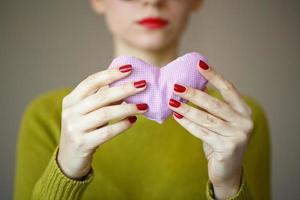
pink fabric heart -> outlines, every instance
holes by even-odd
[[[161,68],[152,65],[132,56],[119,56],[114,59],[108,68],[118,67],[127,64],[132,64],[132,70],[131,74],[124,78],[109,84],[110,87],[134,81],[142,80],[143,79],[147,81],[147,87],[144,91],[128,97],[123,100],[127,103],[147,103],[149,107],[147,112],[143,114],[149,119],[153,120],[161,124],[173,111],[168,108],[168,104],[170,97],[185,103],[189,100],[184,99],[173,93],[174,84],[176,83],[181,84],[202,90],[207,83],[207,81],[200,73],[197,68],[199,60],[202,60],[207,63],[207,58],[196,52],[191,52],[177,58],[165,66]]]

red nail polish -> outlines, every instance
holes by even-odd
[[[181,103],[177,101],[176,100],[171,98],[169,102],[169,105],[177,108],[181,105]]]
[[[207,70],[209,67],[204,61],[200,60],[199,64],[199,68],[200,67],[205,70]]]
[[[142,80],[134,82],[134,87],[139,88],[141,88],[145,86],[146,85],[146,81],[145,80]]]
[[[136,104],[136,105],[139,111],[140,110],[147,110],[148,109],[148,105],[146,103],[142,103],[140,104]]]
[[[124,73],[128,72],[132,70],[132,65],[128,64],[126,65],[122,65],[124,66],[119,67],[119,72],[120,70],[123,74]]]
[[[185,92],[186,89],[187,88],[179,84],[174,84],[174,90],[177,92],[181,93]]]
[[[183,118],[184,117],[180,114],[176,112],[173,113],[175,117],[179,119]]]
[[[134,123],[137,119],[137,117],[135,116],[130,116],[129,118],[128,116],[128,121],[129,119],[130,123]]]

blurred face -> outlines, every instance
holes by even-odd
[[[188,19],[191,12],[197,10],[200,6],[201,0],[91,0],[92,5],[95,10],[105,16],[106,24],[116,40],[120,40],[136,47],[151,50],[156,50],[164,48],[178,41],[185,28]]]

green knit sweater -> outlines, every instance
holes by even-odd
[[[138,115],[137,121],[132,127],[115,137],[100,146],[94,155],[92,168],[85,180],[80,181],[71,179],[64,175],[57,164],[56,158],[60,136],[61,118],[61,105],[63,97],[69,93],[73,88],[62,88],[46,92],[35,98],[27,107],[21,122],[17,144],[14,197],[15,200],[39,199],[44,200],[60,199],[75,200],[79,199],[86,200],[98,199],[103,200],[191,200],[214,199],[213,188],[207,173],[207,162],[202,147],[202,142],[184,129],[170,115],[162,125],[148,119],[142,115]],[[259,199],[266,200],[270,199],[270,144],[268,123],[266,115],[261,106],[250,97],[243,95],[246,101],[251,107],[253,111],[254,129],[244,158],[242,184],[239,191],[232,199]],[[220,99],[224,100],[215,89],[208,87],[208,93]]]

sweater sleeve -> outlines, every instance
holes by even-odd
[[[56,160],[60,135],[61,104],[63,96],[67,92],[64,90],[57,91],[55,90],[41,95],[32,101],[26,108],[22,118],[17,141],[14,189],[14,200],[41,199],[80,199],[86,187],[93,180],[93,170],[91,170],[84,180],[73,180],[64,175],[60,169]]]
[[[80,199],[84,191],[88,184],[92,181],[94,176],[92,167],[90,171],[82,180],[75,180],[71,179],[64,175],[59,166],[56,159],[58,151],[58,147],[56,147],[52,156],[44,172],[36,184],[33,191],[32,199],[35,200],[40,199],[38,200],[46,199],[50,200],[54,199],[75,200]]]
[[[238,192],[232,197],[228,200],[251,200],[253,199],[247,185],[247,183],[243,174],[241,185]],[[206,195],[208,200],[214,200],[215,198],[213,187],[212,183],[208,180],[206,186]]]

